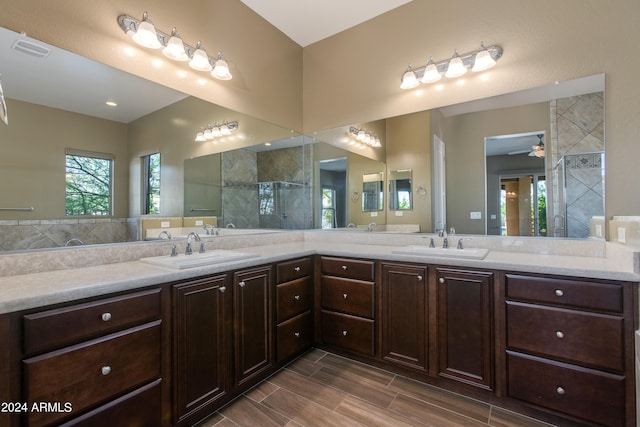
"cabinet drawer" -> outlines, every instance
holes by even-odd
[[[25,396],[28,402],[68,402],[72,405],[73,413],[78,413],[94,405],[99,404],[160,377],[161,350],[161,332],[160,321],[155,321],[94,340],[32,358],[23,361],[24,384]],[[28,416],[30,426],[46,425],[69,414],[63,413],[31,412]]]
[[[24,352],[29,355],[58,348],[106,333],[151,321],[160,318],[160,289],[154,289],[81,304],[25,315],[23,319],[24,329]]]
[[[296,280],[278,285],[276,289],[277,295],[277,322],[281,322],[303,312],[311,309],[312,291],[312,282],[310,277],[305,277]]]
[[[162,425],[160,405],[161,405],[161,380],[159,379],[151,383],[102,406],[70,421],[61,425],[61,427],[102,427],[125,426],[148,427],[156,427]]]
[[[307,257],[277,264],[276,268],[277,278],[276,277],[277,283],[282,283],[303,277],[312,275],[312,259]]]
[[[375,354],[374,341],[374,321],[344,314],[325,311],[322,311],[321,319],[322,335],[322,339],[324,343],[341,347],[345,349],[372,356]]]
[[[507,298],[558,305],[601,311],[621,313],[623,309],[623,290],[621,285],[566,279],[506,274],[506,292]]]
[[[321,270],[323,274],[349,278],[354,279],[368,281],[374,281],[374,262],[372,261],[326,257],[321,257]]]
[[[625,381],[624,377],[604,373],[596,371],[548,361],[544,359],[511,352],[507,352],[508,376],[508,396],[550,409],[555,410],[600,424],[610,426],[624,426],[625,410]]]
[[[372,283],[332,277],[323,276],[321,280],[321,298],[323,307],[351,314],[373,318],[374,312],[374,288]]]
[[[539,306],[523,303],[507,302],[507,347],[512,348],[600,368],[624,372],[624,322],[622,317],[550,307]]]
[[[278,362],[285,360],[307,348],[311,345],[313,332],[311,310],[306,312],[277,325],[277,352]]]

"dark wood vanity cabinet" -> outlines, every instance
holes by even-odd
[[[320,280],[321,308],[321,341],[325,344],[366,356],[372,356],[376,355],[375,326],[375,285],[374,280],[375,262],[367,260],[338,258],[321,256],[319,261],[321,274]]]
[[[533,405],[600,425],[615,426],[635,425],[633,337],[634,296],[631,283],[602,281],[586,279],[515,274],[505,274],[506,294],[506,348],[507,392],[508,396]]]
[[[232,293],[229,287],[229,276],[223,274],[177,284],[172,287],[174,334],[173,351],[174,391],[174,416],[176,425],[190,425],[212,411],[229,398],[232,381],[232,366],[231,351],[233,329],[232,324]]]
[[[289,360],[309,348],[313,341],[313,318],[312,314],[313,302],[313,265],[312,258],[306,257],[276,264],[276,342],[277,362],[280,364]]]
[[[23,424],[31,426],[64,425],[125,425],[134,420],[140,426],[163,426],[161,403],[163,328],[160,289],[151,289],[58,308],[25,314],[22,318],[23,342],[22,377],[22,400],[31,407],[24,415]],[[41,410],[33,410],[33,404],[49,404]]]
[[[437,305],[437,328],[438,376],[466,383],[487,390],[492,390],[494,386],[493,297],[493,273],[438,267],[435,271],[435,278]]]
[[[271,292],[272,286],[272,269],[270,265],[247,270],[233,272],[234,302],[234,346],[235,368],[235,387],[246,387],[265,377],[274,367],[275,354],[273,342],[273,327],[274,323]]]
[[[384,361],[421,372],[428,373],[429,316],[428,303],[428,267],[423,265],[411,265],[382,262],[381,295],[381,315],[380,322],[382,333],[381,343],[382,347],[381,356]]]

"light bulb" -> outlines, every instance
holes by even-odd
[[[476,72],[483,71],[492,67],[497,63],[493,58],[488,50],[484,46],[481,42],[481,50],[476,53],[473,68],[472,66],[472,71]]]
[[[132,39],[138,44],[144,47],[154,49],[158,49],[162,47],[162,45],[157,36],[155,28],[152,22],[148,17],[147,12],[144,12],[142,20],[139,24],[136,32],[132,35]]]
[[[462,60],[458,54],[456,49],[453,56],[450,60],[445,76],[449,78],[453,78],[458,77],[463,75],[467,72],[467,68],[464,65]]]
[[[442,76],[438,70],[431,57],[430,58],[425,69],[424,74],[421,80],[422,83],[432,83],[441,80]]]
[[[221,53],[219,53],[212,70],[211,75],[215,78],[222,80],[229,80],[233,78],[229,70],[229,67],[227,62],[224,58]]]
[[[195,50],[189,63],[190,67],[199,71],[211,71],[212,67],[209,61],[209,58],[205,50],[202,46],[200,42],[198,42]]]
[[[410,65],[409,65],[407,69],[402,78],[402,82],[400,88],[403,89],[409,89],[417,87],[419,84],[419,82],[415,73],[412,69]]]
[[[186,61],[190,59],[185,50],[183,41],[177,32],[176,28],[173,28],[172,32],[166,47],[161,51],[165,56],[171,59],[179,61]]]

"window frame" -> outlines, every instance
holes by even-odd
[[[72,218],[96,218],[113,217],[115,208],[114,203],[114,187],[115,155],[111,153],[96,152],[92,151],[69,148],[65,148],[64,164],[65,178],[65,201],[64,203],[65,217]],[[69,156],[90,158],[110,161],[109,162],[109,185],[108,205],[109,203],[108,213],[104,215],[94,214],[82,214],[77,215],[68,213],[66,197],[67,197],[67,157]]]

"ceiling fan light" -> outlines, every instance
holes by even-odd
[[[464,65],[462,60],[458,54],[456,49],[453,56],[450,60],[445,75],[446,77],[451,78],[459,77],[463,75],[467,72],[467,68]]]
[[[488,69],[494,66],[496,62],[488,50],[484,46],[481,42],[481,50],[476,53],[473,68],[472,66],[472,71],[477,72],[483,71]]]
[[[402,78],[402,82],[400,88],[403,89],[409,89],[417,87],[420,84],[415,73],[412,69],[410,65],[409,65],[407,69]]]
[[[161,51],[165,56],[171,59],[178,61],[188,61],[189,57],[186,52],[183,41],[177,32],[176,28],[173,28],[171,35],[167,43],[167,46]]]
[[[426,66],[423,76],[421,80],[422,83],[433,83],[439,81],[442,77],[442,76],[437,67],[434,63],[432,58],[430,58]]]
[[[209,58],[205,50],[202,46],[200,42],[198,42],[195,50],[189,63],[189,66],[195,70],[208,72],[212,70],[212,67],[209,61]]]
[[[156,30],[152,22],[148,17],[147,12],[144,12],[142,20],[139,24],[136,32],[132,35],[132,39],[138,44],[144,47],[152,49],[158,49],[162,47],[162,44],[159,40],[157,35]]]

